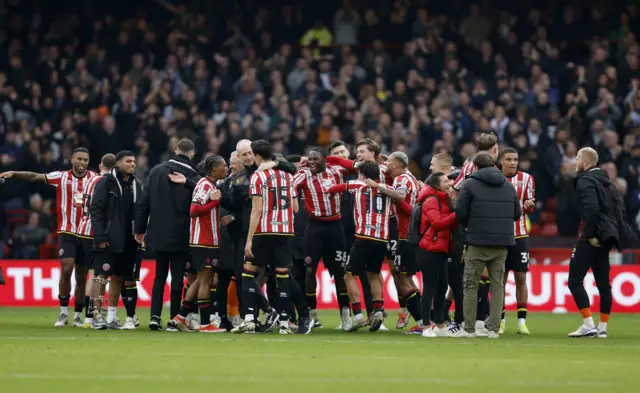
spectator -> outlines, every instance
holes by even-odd
[[[31,259],[39,257],[39,246],[44,243],[45,239],[49,236],[51,229],[41,225],[39,213],[34,211],[29,214],[28,220],[27,224],[16,228],[13,233],[12,250],[12,255],[17,258]]]

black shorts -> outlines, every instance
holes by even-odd
[[[359,275],[365,272],[380,273],[386,254],[387,242],[361,238],[356,238],[349,255],[345,269],[346,271],[351,273],[354,275]]]
[[[191,247],[191,264],[190,268],[193,268],[197,273],[205,269],[216,269],[219,264],[219,256],[220,252],[219,248]]]
[[[325,266],[333,277],[336,272],[341,274],[348,257],[346,249],[342,224],[340,220],[330,221],[325,221],[310,219],[305,234],[305,255],[304,259],[306,267],[316,269],[321,258]]]
[[[81,266],[88,266],[87,263],[88,258],[87,258],[85,250],[81,241],[83,239],[73,234],[63,233],[59,235],[59,256],[61,259],[68,258],[75,258],[75,264]]]
[[[126,281],[139,281],[140,277],[140,270],[142,253],[136,249],[127,248],[126,252],[120,253],[116,253],[108,251],[94,251],[94,257],[95,275],[100,275],[109,276],[116,275],[122,277]]]
[[[397,219],[398,218],[394,217],[389,219],[389,242],[387,243],[387,247],[386,256],[390,261],[394,261],[398,251],[398,230]]]
[[[288,268],[292,260],[290,244],[293,236],[285,235],[278,235],[266,234],[264,235],[255,235],[252,244],[253,259],[246,258],[245,261],[259,267],[284,268]]]
[[[89,238],[80,238],[80,240],[83,251],[88,269],[94,269],[93,256],[93,239]]]
[[[515,272],[528,272],[529,260],[529,238],[521,238],[516,240],[516,245],[508,247],[508,252],[506,260],[506,264],[505,268],[506,272],[512,271]]]
[[[415,257],[415,251],[417,246],[409,243],[407,240],[399,240],[397,253],[394,262],[397,271],[402,274],[409,275],[414,275],[417,273],[418,269],[417,263]]]

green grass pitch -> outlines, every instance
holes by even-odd
[[[419,336],[407,336],[394,329],[387,333],[362,331],[350,334],[332,330],[339,322],[337,312],[322,312],[321,317],[326,328],[315,330],[308,336],[280,336],[276,333],[248,335],[149,332],[146,327],[148,314],[140,312],[142,326],[136,331],[97,331],[68,327],[56,329],[51,326],[57,316],[57,309],[0,309],[0,392],[147,392],[220,391],[245,392],[382,392],[415,391],[482,392],[490,389],[496,392],[579,392],[592,391],[629,393],[640,390],[640,315],[612,315],[608,339],[568,339],[567,333],[578,328],[580,315],[530,314],[528,321],[532,336],[522,337],[515,334],[515,313],[508,316],[507,332],[499,340],[479,339],[425,339]],[[395,326],[395,312],[389,312],[388,327]]]

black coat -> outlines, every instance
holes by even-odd
[[[480,246],[510,246],[515,245],[514,221],[518,220],[522,214],[520,204],[514,187],[498,169],[491,167],[482,169],[470,175],[463,183],[456,202],[455,211],[459,223],[466,228],[466,244]]]
[[[123,252],[126,244],[133,240],[132,226],[131,221],[133,221],[136,205],[142,194],[142,188],[140,182],[133,178],[132,182],[133,202],[128,207],[123,198],[123,184],[116,174],[115,168],[111,172],[103,176],[96,184],[91,198],[91,202],[89,210],[91,218],[91,222],[94,235],[94,250],[100,244],[104,242],[108,242],[109,246],[104,250],[119,253]]]
[[[579,238],[584,239],[597,238],[601,244],[608,248],[615,246],[618,250],[623,250],[633,245],[638,240],[626,220],[626,213],[624,203],[614,184],[610,180],[604,171],[595,167],[585,171],[574,179],[574,183],[578,201],[578,209],[581,219]]]
[[[152,251],[172,252],[189,251],[190,219],[189,212],[193,189],[201,177],[193,166],[191,160],[185,155],[176,155],[175,157],[154,167],[149,174],[146,186],[139,204],[135,220],[135,234],[146,234],[147,247]],[[174,172],[182,173],[187,179],[186,185],[172,183],[167,176]]]

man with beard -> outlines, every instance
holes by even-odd
[[[569,333],[568,337],[592,337],[607,338],[607,328],[612,305],[612,297],[610,279],[610,268],[609,253],[614,244],[618,250],[623,250],[632,241],[637,240],[636,236],[624,221],[626,214],[623,200],[605,172],[596,166],[599,158],[595,150],[591,148],[583,148],[577,153],[576,166],[577,177],[574,181],[581,220],[578,232],[578,240],[570,260],[568,286],[583,318],[583,323],[576,331]],[[597,329],[594,323],[590,306],[589,296],[584,288],[583,281],[590,268],[592,270],[600,299],[600,321]]]
[[[241,230],[235,236],[231,233],[232,239],[234,243],[236,287],[238,298],[242,303],[242,280],[238,279],[242,276],[242,268],[244,264],[244,252],[249,226],[252,204],[249,189],[250,184],[249,180],[252,174],[259,170],[263,171],[273,169],[281,170],[292,175],[296,173],[296,169],[294,165],[283,160],[268,160],[259,168],[255,161],[255,157],[251,147],[251,141],[247,139],[243,139],[237,143],[236,148],[238,156],[242,162],[244,167],[233,179],[231,183],[231,193],[223,194],[222,204],[230,207],[236,219],[240,222]],[[265,316],[265,323],[268,328],[273,328],[278,320],[278,315],[276,311],[270,308],[265,296],[258,296],[258,304],[261,310],[267,313]],[[241,307],[241,314],[245,307]]]
[[[334,278],[342,326],[351,326],[349,297],[344,281],[344,267],[347,261],[347,252],[345,248],[344,235],[341,220],[341,198],[339,194],[329,194],[328,188],[345,182],[343,177],[346,172],[344,168],[326,165],[327,152],[323,148],[315,147],[308,153],[308,168],[301,169],[294,178],[294,188],[304,194],[304,208],[310,217],[306,228],[304,249],[306,270],[306,292],[316,294],[316,272],[321,258],[325,266]],[[310,315],[314,320],[314,324],[319,323],[315,304],[310,304]]]
[[[135,278],[139,269],[139,261],[138,246],[133,235],[134,209],[142,193],[141,185],[133,175],[136,166],[135,161],[135,155],[129,151],[120,151],[116,156],[116,167],[102,177],[95,186],[89,210],[94,234],[94,250],[95,272],[97,284],[92,286],[91,300],[95,303],[104,291],[107,280],[111,276],[110,293],[119,294],[122,283],[127,287],[135,285]],[[106,322],[101,313],[95,313],[93,323],[94,329],[121,329],[116,320],[117,307],[109,305]],[[127,309],[127,320],[124,326],[130,329],[135,329],[133,322],[133,310],[128,302],[124,302]]]
[[[73,150],[71,159],[72,169],[64,171],[56,171],[44,174],[22,171],[12,171],[0,173],[0,179],[15,179],[30,182],[41,182],[56,187],[56,199],[59,204],[57,208],[57,232],[59,236],[59,253],[61,265],[61,274],[59,282],[59,299],[61,312],[54,326],[61,327],[68,324],[68,310],[71,288],[71,276],[75,269],[76,286],[75,291],[75,310],[73,321],[73,327],[82,327],[82,308],[89,305],[85,295],[87,269],[86,258],[82,244],[78,235],[78,227],[83,216],[82,210],[84,185],[97,173],[87,170],[89,159],[89,151],[85,148],[79,147]]]

